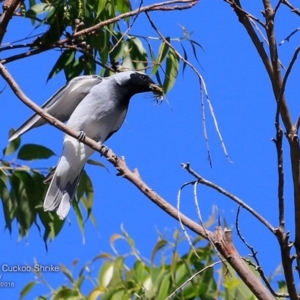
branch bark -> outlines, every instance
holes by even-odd
[[[6,0],[3,6],[3,11],[4,11],[1,17],[0,30],[0,45],[2,44],[3,38],[6,32],[7,27],[9,22],[12,17],[12,16],[23,0]]]
[[[278,110],[282,121],[286,131],[286,136],[289,143],[291,164],[293,180],[295,215],[295,230],[296,234],[295,241],[295,245],[297,257],[297,268],[300,276],[300,185],[300,155],[297,122],[294,126],[289,110],[285,96],[284,90],[287,79],[295,61],[299,50],[296,51],[283,80],[282,78],[280,61],[278,55],[278,51],[275,30],[275,15],[279,7],[279,2],[274,10],[269,0],[262,0],[264,7],[263,15],[265,16],[266,24],[265,28],[267,36],[269,52],[269,57],[266,53],[263,46],[251,25],[249,18],[243,10],[239,0],[225,1],[232,6],[239,20],[245,28],[257,51],[260,56],[269,76]],[[289,234],[284,232],[283,207],[283,195],[279,189],[279,203],[281,211],[279,228],[275,230],[281,250],[282,262],[288,290],[291,299],[298,299],[297,293],[294,281],[292,262],[290,255],[290,248],[294,245],[288,242]],[[278,165],[279,177],[279,184],[283,184],[283,173]],[[282,3],[289,6],[287,1],[282,1]],[[279,159],[281,154],[278,153]],[[281,149],[276,150],[281,152]],[[277,162],[280,163],[280,158]]]

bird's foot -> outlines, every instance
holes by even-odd
[[[80,131],[78,136],[77,139],[79,142],[83,142],[85,140],[86,134],[84,131]]]
[[[110,149],[106,146],[103,144],[100,146],[100,149],[101,153],[102,151],[101,155],[102,157],[104,153],[105,155]]]

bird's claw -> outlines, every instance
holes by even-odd
[[[105,154],[110,150],[107,146],[103,145],[100,146],[100,149],[101,153],[102,151],[101,155],[102,157],[104,153]]]
[[[84,131],[80,131],[78,136],[77,139],[79,142],[83,142],[85,140],[86,134]]]

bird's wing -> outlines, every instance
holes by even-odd
[[[103,79],[101,77],[94,75],[89,76],[82,76],[74,78],[63,87],[54,94],[42,107],[46,112],[50,114],[54,117],[63,122],[67,121],[77,106],[82,100],[90,91],[92,87],[102,82]],[[13,140],[20,136],[29,130],[33,128],[38,127],[47,123],[47,121],[37,114],[34,114],[22,125],[18,128],[14,134],[9,138],[9,142]]]

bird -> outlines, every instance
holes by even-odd
[[[84,78],[80,77],[75,78],[46,102],[44,106],[48,113],[58,116],[63,120],[69,118],[67,124],[71,128],[92,139],[101,144],[110,138],[113,134],[119,130],[126,116],[129,105],[130,99],[136,94],[152,91],[160,99],[162,96],[162,88],[156,84],[150,77],[143,73],[135,71],[126,71],[106,77],[88,77]],[[66,134],[63,143],[63,151],[53,175],[45,197],[43,207],[45,211],[56,211],[59,218],[63,221],[68,214],[77,189],[83,168],[89,157],[93,154],[94,150],[77,139]],[[42,125],[46,122],[34,115],[18,129],[14,135],[10,139],[17,137],[32,128]],[[68,102],[73,102],[72,96],[76,98],[77,105],[72,112],[70,108],[66,108]],[[81,88],[80,82],[86,86]],[[61,112],[56,111],[63,107]],[[81,93],[80,97],[77,93]]]
[[[102,82],[103,78],[99,76],[95,75],[87,75],[83,76],[76,77],[71,80],[64,86],[60,89],[42,105],[42,108],[48,113],[54,117],[62,122],[66,122],[79,103],[90,91],[92,87]],[[9,143],[22,135],[31,129],[47,124],[47,121],[38,114],[34,114],[24,123],[9,137]]]

